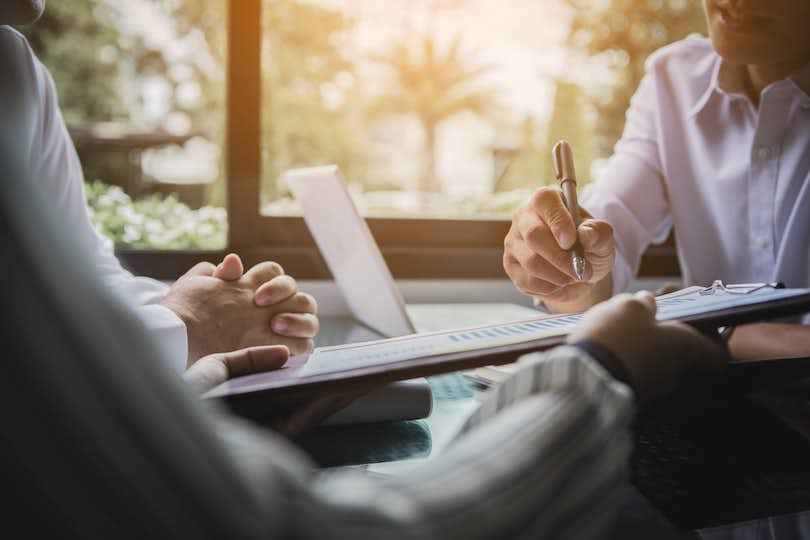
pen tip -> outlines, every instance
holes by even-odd
[[[578,280],[581,281],[584,279],[585,271],[585,262],[584,258],[576,255],[573,259],[573,266],[574,272]]]

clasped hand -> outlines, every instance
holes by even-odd
[[[283,345],[294,355],[311,351],[313,346],[312,338],[318,333],[317,304],[313,297],[298,291],[296,280],[285,274],[281,266],[273,262],[260,263],[245,272],[240,257],[230,253],[217,267],[210,263],[198,263],[171,286],[161,303],[176,313],[186,325],[188,338],[188,367],[205,355],[239,350],[251,346]]]

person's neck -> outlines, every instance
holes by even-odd
[[[810,54],[793,61],[775,64],[757,65],[750,64],[745,65],[746,81],[746,91],[755,106],[759,106],[760,97],[762,92],[766,87],[775,82],[786,78],[802,66],[810,61]]]

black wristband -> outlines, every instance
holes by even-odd
[[[597,342],[588,340],[581,340],[571,344],[571,345],[587,353],[605,369],[616,379],[631,387],[635,391],[634,386],[625,367],[616,355],[609,349],[603,345]]]

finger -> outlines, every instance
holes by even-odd
[[[199,276],[212,276],[216,268],[212,263],[208,262],[200,262],[195,265],[186,272],[182,277]]]
[[[294,338],[276,335],[272,338],[275,343],[281,344],[287,347],[291,356],[293,356],[310,353],[314,350],[314,343],[312,339]]]
[[[254,301],[257,306],[262,307],[280,303],[290,298],[298,292],[297,283],[291,276],[285,275],[280,275],[259,286],[254,295]]]
[[[651,292],[647,291],[640,291],[635,293],[634,297],[645,304],[651,312],[653,316],[657,313],[657,304],[655,298]]]
[[[254,328],[246,332],[242,338],[242,344],[249,346],[262,346],[283,345],[288,349],[290,357],[292,356],[309,353],[314,349],[314,341],[310,338],[291,337],[278,334],[272,331],[269,321],[264,328]]]
[[[289,349],[283,345],[272,345],[268,346],[262,346],[252,347],[226,353],[222,353],[221,358],[222,362],[228,370],[228,378],[278,369],[285,364],[290,354]]]
[[[681,289],[681,287],[675,284],[671,283],[665,283],[662,287],[658,288],[655,292],[655,296],[660,296],[674,292],[675,292]]]
[[[518,230],[523,242],[528,249],[550,263],[555,268],[569,277],[566,283],[576,280],[573,268],[571,252],[561,248],[552,233],[551,229],[536,216],[529,213],[522,213],[518,218]],[[519,247],[521,242],[517,241],[514,246]]]
[[[524,242],[516,242],[511,250],[512,256],[520,265],[522,269],[532,277],[553,284],[556,289],[572,282],[572,277],[557,268],[549,261],[539,254],[535,252]],[[570,264],[570,253],[568,257]]]
[[[642,324],[645,322],[651,322],[655,315],[655,304],[651,304],[644,296],[635,294],[622,293],[594,307],[591,311],[596,312],[607,312],[611,315],[603,315],[610,318],[619,318],[631,324]]]
[[[573,220],[565,205],[562,193],[557,187],[545,187],[537,190],[530,200],[530,204],[550,230],[559,247],[565,250],[570,249],[576,241],[577,235]]]
[[[565,304],[573,302],[584,297],[591,289],[591,284],[584,282],[575,282],[560,288],[557,292],[550,294],[545,300],[558,303]]]
[[[545,281],[539,278],[533,276],[526,271],[515,258],[505,254],[504,263],[504,268],[507,274],[517,288],[522,292],[529,295],[544,298],[556,292],[560,288],[553,283]]]
[[[679,322],[660,323],[661,330],[667,341],[662,345],[679,351],[679,357],[684,363],[684,368],[692,368],[702,371],[716,371],[722,369],[729,360],[728,350],[715,341],[691,327]]]
[[[216,268],[213,274],[214,277],[227,281],[235,281],[242,277],[244,270],[243,264],[240,257],[233,253],[229,253]]]
[[[249,283],[252,287],[257,288],[262,284],[271,280],[276,277],[284,274],[283,268],[277,263],[270,261],[265,261],[254,266],[247,271],[243,277],[244,280]]]
[[[317,314],[318,308],[316,300],[310,294],[299,292],[283,302],[276,304],[275,310],[279,313],[306,313]]]
[[[296,338],[312,338],[318,333],[319,327],[319,319],[314,315],[306,313],[282,313],[274,316],[271,320],[271,328],[274,333],[282,336]]]
[[[601,258],[612,256],[615,250],[615,241],[613,232],[613,228],[607,221],[590,219],[582,222],[577,230],[578,238],[586,255],[595,255]]]

